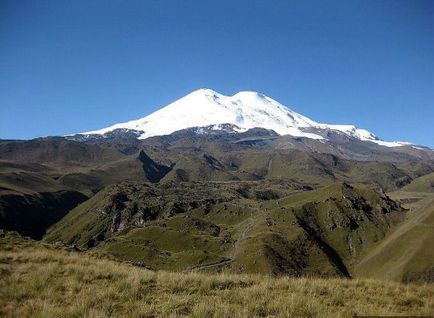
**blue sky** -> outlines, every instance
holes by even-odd
[[[71,133],[102,128],[114,123],[140,118],[198,88],[207,87],[229,96],[241,90],[259,91],[319,122],[356,125],[370,130],[385,140],[404,140],[434,147],[434,1],[252,1],[116,1],[80,0],[26,1],[2,0],[0,4],[0,138],[24,138]]]

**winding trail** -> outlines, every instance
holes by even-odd
[[[254,223],[255,223],[253,218],[249,218],[247,224],[241,233],[239,237],[235,242],[233,245],[233,249],[229,258],[219,261],[211,263],[200,265],[195,266],[185,270],[186,271],[196,270],[209,269],[209,268],[221,266],[232,263],[235,259],[235,258],[238,253],[241,242],[245,239],[247,232],[253,227]]]
[[[272,157],[271,157],[268,162],[267,171],[267,175],[270,175],[272,167],[272,163],[273,161]]]

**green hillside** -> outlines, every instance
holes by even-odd
[[[403,191],[412,192],[421,192],[434,193],[434,173],[430,173],[430,174],[425,175],[415,179],[409,184],[402,188]]]
[[[404,207],[408,207],[407,220],[401,224],[394,232],[376,246],[359,262],[355,268],[355,273],[360,277],[369,277],[377,279],[391,280],[408,282],[409,281],[415,281],[434,282],[434,250],[432,244],[434,241],[434,195],[430,194],[421,194],[404,192],[400,191],[392,194],[392,197],[402,202]]]
[[[123,183],[107,188],[73,210],[49,231],[44,240],[54,243],[75,244],[82,248],[96,247],[100,251],[125,261],[156,269],[179,270],[194,269],[208,271],[248,272],[253,273],[329,276],[351,276],[352,263],[363,253],[386,235],[394,225],[404,217],[404,212],[383,193],[361,185],[351,185],[344,183],[335,183],[317,190],[303,191],[300,184],[264,182],[214,182],[210,183],[181,183],[173,187],[166,185],[144,185]]]

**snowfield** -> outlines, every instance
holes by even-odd
[[[352,125],[334,125],[318,123],[290,109],[271,98],[259,93],[250,91],[243,91],[231,96],[226,96],[209,89],[199,89],[147,116],[140,119],[114,125],[103,129],[80,133],[84,135],[93,134],[103,134],[121,128],[141,131],[145,132],[138,138],[145,139],[152,136],[167,135],[186,128],[225,124],[232,124],[238,126],[240,132],[256,127],[270,129],[281,135],[289,135],[297,137],[305,137],[313,139],[324,139],[321,135],[304,131],[309,128],[322,129],[330,129],[364,141],[370,141],[383,146],[394,147],[410,144],[406,142],[389,142],[381,140],[372,133],[364,129],[358,128]]]

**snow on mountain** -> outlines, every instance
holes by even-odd
[[[99,130],[82,133],[83,135],[94,134],[103,134],[118,129],[127,129],[145,132],[138,138],[143,139],[153,136],[170,134],[176,131],[186,128],[225,124],[234,124],[242,131],[257,127],[274,130],[277,134],[316,139],[325,139],[316,133],[305,132],[309,128],[334,130],[364,141],[370,141],[383,146],[393,147],[409,145],[403,142],[387,142],[379,139],[369,131],[350,125],[331,125],[319,123],[295,112],[271,98],[257,92],[243,91],[231,96],[226,96],[209,89],[199,89],[147,116],[140,119],[118,124]]]

